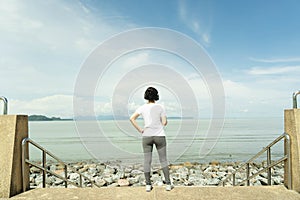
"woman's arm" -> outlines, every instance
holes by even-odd
[[[162,121],[163,126],[166,126],[168,122],[167,119],[167,117],[166,116],[162,116],[161,119],[161,123]]]
[[[134,127],[139,131],[137,132],[143,133],[143,129],[139,127],[138,122],[137,124],[136,120],[139,116],[139,114],[135,112],[130,118],[130,121]]]

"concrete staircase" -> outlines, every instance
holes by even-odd
[[[171,191],[165,191],[165,187],[154,187],[151,192],[146,192],[144,187],[125,187],[103,188],[55,188],[35,189],[15,196],[9,199],[16,200],[28,200],[39,199],[48,200],[53,199],[57,200],[62,199],[66,200],[75,199],[91,200],[104,199],[115,200],[113,199],[132,200],[138,199],[141,200],[182,200],[218,200],[241,200],[245,199],[254,200],[300,200],[300,194],[295,191],[286,189],[284,186],[249,186],[251,187],[242,186],[240,187],[176,187]]]

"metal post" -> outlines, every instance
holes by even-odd
[[[267,161],[268,175],[268,185],[271,185],[271,168],[269,167],[271,163],[271,149],[272,148],[268,147],[267,152]]]
[[[82,175],[80,175],[80,187],[82,187]]]
[[[250,186],[250,182],[249,178],[250,176],[250,165],[248,162],[246,167],[247,179],[247,186]]]
[[[4,103],[3,108],[3,115],[7,115],[7,112],[8,108],[7,110],[8,104],[8,102],[6,98],[2,96],[0,96],[0,101],[1,99]]]
[[[42,163],[43,161],[42,165],[44,169],[43,172],[43,188],[47,187],[46,186],[46,174],[47,176],[46,172],[45,168],[46,170],[46,153],[43,149],[43,154]]]
[[[233,186],[235,186],[235,173],[233,173]]]
[[[65,187],[66,189],[68,185],[67,178],[68,178],[67,173],[67,165],[64,165],[65,179]]]
[[[26,140],[23,140],[22,143],[22,178],[23,188],[23,192],[27,191],[26,190],[25,175],[25,163],[26,165],[25,159],[25,155],[28,153],[24,151],[27,149],[25,148],[26,142],[27,144]]]
[[[286,175],[288,180],[287,185],[288,189],[291,189],[292,185],[291,170],[291,163],[290,146],[290,137],[286,132],[285,137],[285,144],[284,142],[285,148],[285,153],[287,157],[287,161],[284,163],[287,164],[287,175]]]
[[[296,109],[297,109],[297,95],[299,95],[300,93],[300,91],[296,91],[298,92],[294,92],[293,95],[293,108]]]

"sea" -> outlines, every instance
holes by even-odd
[[[186,162],[207,163],[212,161],[229,162],[245,162],[256,154],[278,137],[284,133],[284,125],[283,118],[228,118],[230,119],[218,120],[216,124],[210,119],[173,119],[169,120],[165,130],[167,141],[167,155],[169,163],[181,163]],[[101,120],[97,121],[29,121],[29,137],[48,151],[64,162],[94,161],[101,162],[106,162],[119,161],[125,163],[143,163],[142,136],[132,126],[128,120]],[[271,148],[271,159],[277,159],[283,157],[283,141],[280,141]],[[41,160],[42,153],[32,145],[29,146],[29,155],[31,160]],[[153,154],[153,163],[159,163],[156,149],[154,147]],[[265,160],[267,153],[265,153],[256,159],[258,162]],[[140,125],[142,125],[142,121],[139,121]],[[52,159],[49,155],[47,159]]]

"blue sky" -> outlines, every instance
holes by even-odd
[[[139,1],[135,0],[117,1],[64,1],[60,0],[46,1],[14,1],[0,0],[0,73],[0,95],[9,98],[9,114],[44,114],[50,116],[73,117],[73,93],[77,78],[84,61],[97,46],[112,36],[134,28],[155,27],[165,28],[180,32],[190,37],[201,45],[215,64],[223,83],[225,93],[226,117],[258,117],[263,116],[282,117],[284,109],[291,108],[292,104],[292,93],[300,88],[300,28],[299,24],[300,2],[295,0],[280,1],[268,0],[263,1],[257,0],[240,1],[236,0],[188,1]],[[110,95],[105,93],[97,94],[95,109],[96,114],[109,114],[111,110]],[[144,63],[156,55],[150,52],[144,51],[123,59],[124,62]],[[200,112],[205,113],[203,117],[209,116],[210,108],[209,91],[203,87],[205,91],[200,101]],[[171,112],[179,103],[175,101],[162,101]],[[141,88],[133,95],[133,99],[138,98],[138,94],[143,92]],[[117,80],[118,76],[113,77],[118,69],[111,74],[113,80]],[[183,69],[182,73],[189,72],[189,69]],[[171,97],[170,91],[163,91]],[[176,65],[176,57],[172,63]],[[180,112],[175,110],[174,114]]]

